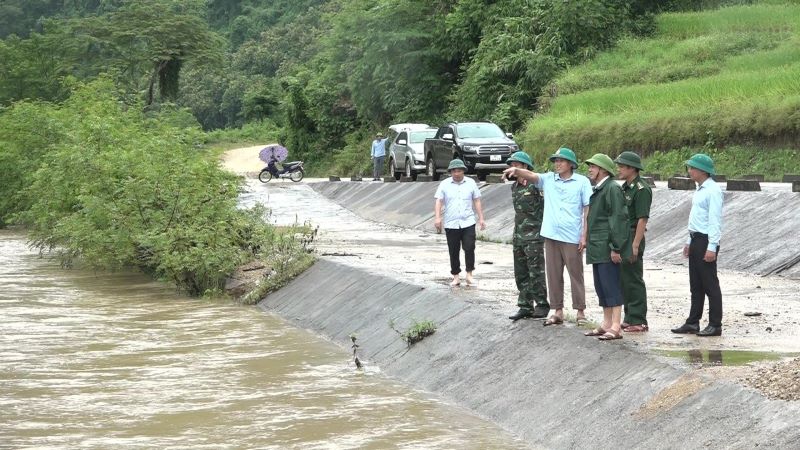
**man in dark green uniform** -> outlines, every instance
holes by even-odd
[[[604,319],[600,327],[584,334],[588,336],[596,336],[601,340],[610,340],[621,339],[621,320],[623,301],[620,279],[620,266],[624,258],[629,257],[628,245],[629,233],[624,195],[619,185],[614,180],[615,164],[607,155],[598,153],[584,162],[589,166],[588,176],[594,185],[590,203],[587,222],[588,234],[586,258],[587,264],[592,264],[595,289],[604,314]]]
[[[545,318],[549,314],[550,308],[547,298],[544,255],[544,240],[540,235],[540,230],[543,218],[544,204],[544,199],[536,184],[524,179],[517,179],[511,187],[512,197],[515,213],[515,224],[513,236],[513,251],[515,280],[519,290],[518,303],[519,310],[508,318],[515,321],[526,317]],[[528,154],[522,151],[517,151],[506,161],[509,166],[533,170],[533,164]]]
[[[632,238],[628,243],[632,255],[622,262],[621,269],[621,280],[624,303],[624,318],[621,329],[626,332],[645,332],[649,329],[646,317],[647,311],[647,296],[645,283],[643,277],[643,256],[645,248],[645,234],[652,201],[652,188],[640,178],[639,172],[644,169],[638,154],[627,151],[620,154],[615,161],[618,171],[618,178],[624,180],[622,187],[626,202],[628,213],[628,224],[630,228]]]

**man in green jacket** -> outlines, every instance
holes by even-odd
[[[614,162],[607,155],[598,153],[584,162],[589,165],[589,178],[594,184],[593,192],[590,201],[587,223],[588,232],[586,262],[593,265],[594,288],[598,296],[600,305],[603,309],[604,319],[600,327],[586,333],[587,336],[597,336],[601,340],[621,339],[621,316],[623,300],[620,282],[620,266],[624,258],[629,256],[626,243],[628,239],[627,213],[624,196],[621,187],[614,181],[615,169]]]
[[[535,184],[523,178],[518,178],[511,186],[512,200],[515,212],[515,225],[513,235],[513,251],[515,280],[519,291],[518,302],[518,311],[508,318],[515,321],[527,317],[546,318],[551,308],[547,300],[544,252],[544,239],[540,234],[544,209],[544,197]],[[528,154],[523,151],[517,151],[506,161],[509,166],[533,171],[533,164]]]
[[[643,169],[640,156],[633,152],[627,151],[620,154],[615,161],[617,165],[618,178],[624,181],[622,187],[625,197],[628,214],[628,224],[631,234],[631,238],[626,246],[631,249],[631,256],[623,261],[621,265],[621,280],[624,303],[624,318],[622,324],[623,332],[645,332],[649,329],[646,317],[647,311],[647,296],[646,287],[643,277],[643,258],[645,247],[645,234],[652,201],[652,188],[640,178],[639,172]]]

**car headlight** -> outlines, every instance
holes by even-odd
[[[515,152],[518,151],[519,148],[518,145],[511,144],[513,145],[509,145],[509,149],[511,152]]]
[[[472,152],[477,153],[480,147],[476,146],[465,145],[462,149],[466,152]]]

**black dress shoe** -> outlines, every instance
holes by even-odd
[[[712,336],[721,336],[722,332],[722,327],[717,327],[709,325],[697,333],[697,336],[705,337]]]
[[[693,325],[685,323],[679,327],[671,329],[671,333],[684,334],[697,334],[700,330],[698,325]]]
[[[536,319],[537,318],[546,318],[549,314],[550,310],[549,306],[538,306],[538,305],[534,307],[533,313],[531,317]]]
[[[528,310],[519,309],[515,314],[514,314],[508,317],[510,319],[514,321],[524,318],[528,317],[532,317],[533,314]]]

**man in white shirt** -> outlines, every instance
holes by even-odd
[[[481,194],[474,180],[465,176],[466,167],[463,161],[459,159],[453,159],[447,168],[451,176],[440,183],[435,195],[435,219],[434,226],[438,232],[445,231],[447,240],[450,260],[452,279],[450,286],[458,286],[460,282],[460,252],[462,247],[465,255],[466,285],[474,285],[475,281],[472,274],[475,268],[476,212],[478,217],[477,223],[481,230],[485,230],[485,225],[481,202]]]

